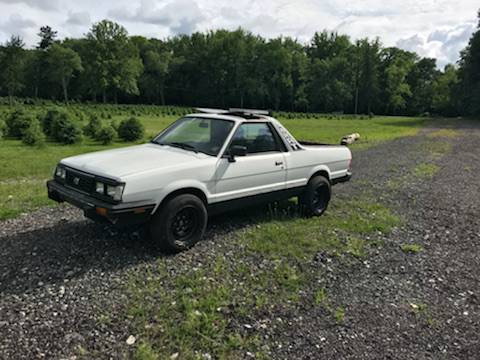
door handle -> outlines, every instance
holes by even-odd
[[[284,164],[283,163],[282,161],[276,161],[275,164],[276,166],[280,166]]]

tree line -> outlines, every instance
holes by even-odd
[[[234,31],[221,30],[177,36],[163,40],[129,35],[123,26],[107,19],[92,25],[86,37],[58,40],[56,31],[47,26],[42,27],[38,33],[39,41],[34,49],[26,49],[21,37],[13,36],[0,48],[0,96],[77,101],[186,105],[192,106],[269,108],[274,110],[399,115],[439,114],[444,115],[480,115],[480,23],[457,65],[448,65],[442,70],[438,70],[435,59],[421,58],[417,54],[394,47],[383,47],[378,39],[361,39],[353,42],[348,36],[326,31],[316,33],[307,45],[288,37],[280,37],[268,40],[241,29]]]

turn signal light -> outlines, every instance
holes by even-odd
[[[106,208],[96,207],[96,212],[98,215],[105,216],[106,218],[107,214],[107,210]]]

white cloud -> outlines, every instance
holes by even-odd
[[[315,31],[332,30],[349,35],[354,39],[366,37],[372,38],[379,37],[385,46],[398,45],[405,49],[418,51],[420,55],[436,57],[441,65],[458,60],[459,51],[464,47],[477,23],[478,0],[449,0],[334,0],[231,0],[81,0],[0,0],[0,41],[4,41],[13,33],[21,33],[28,45],[33,45],[37,40],[35,35],[40,25],[49,25],[59,32],[59,37],[80,36],[90,28],[91,23],[108,17],[123,24],[131,34],[160,37],[222,28],[231,29],[241,27],[268,38],[281,35],[294,37],[305,42],[311,38]],[[34,22],[38,28],[30,27],[18,20],[10,20],[14,14],[22,14],[21,20]]]
[[[34,8],[36,8],[46,10],[55,10],[59,8],[60,2],[59,0],[0,0],[0,5],[3,4],[25,4]]]
[[[434,31],[429,34],[421,35],[416,34],[411,37],[399,40],[396,45],[403,49],[416,52],[421,56],[435,58],[439,67],[443,68],[446,64],[456,62],[458,59],[460,51],[466,47],[473,31],[475,30],[476,24],[472,22],[450,27],[444,27]]]
[[[78,26],[82,26],[87,25],[85,26],[90,26],[91,22],[91,19],[89,13],[85,11],[76,12],[72,12],[70,11],[67,19],[66,24],[71,25]]]
[[[111,9],[108,14],[115,19],[132,22],[139,22],[166,27],[170,29],[172,34],[183,33],[191,33],[198,29],[198,25],[205,19],[205,16],[195,0],[173,0],[169,2],[160,2],[160,7],[158,1],[150,0],[142,0],[139,5],[134,10],[123,8]]]
[[[4,23],[0,23],[0,31],[7,32],[11,29],[15,29],[10,35],[20,36],[24,40],[29,37],[31,30],[35,29],[37,25],[34,21],[27,18],[25,18],[18,14],[14,12]]]

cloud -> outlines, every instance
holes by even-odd
[[[405,49],[416,51],[422,56],[437,57],[440,65],[457,60],[460,51],[466,44],[477,22],[478,0],[457,0],[406,0],[398,1],[372,0],[242,0],[229,1],[223,0],[120,0],[110,1],[88,0],[0,0],[0,42],[4,42],[12,33],[24,35],[26,44],[32,46],[38,41],[36,34],[38,28],[29,27],[34,21],[38,25],[48,25],[59,31],[59,38],[67,36],[73,37],[82,36],[91,23],[107,18],[117,21],[126,27],[130,34],[162,38],[182,33],[189,34],[196,31],[204,31],[222,28],[232,30],[240,27],[267,38],[291,36],[306,44],[316,31],[331,30],[348,35],[354,40],[366,37],[372,39],[378,37],[386,47],[397,45]]]
[[[195,0],[173,0],[159,7],[157,5],[158,1],[148,0],[142,0],[139,6],[132,11],[125,8],[119,8],[109,11],[109,15],[120,20],[134,22],[139,22],[167,27],[170,29],[173,34],[189,34],[198,29],[198,25],[206,18]]]
[[[25,18],[18,14],[12,14],[6,22],[0,24],[0,30],[8,36],[12,35],[16,35],[22,37],[23,39],[28,38],[32,30],[38,25],[32,20]]]
[[[60,2],[59,0],[0,0],[0,4],[25,4],[31,7],[36,8],[43,10],[55,10],[59,8]]]
[[[85,11],[81,11],[83,12],[69,12],[68,18],[67,19],[66,24],[77,26],[89,26],[91,23],[91,19],[89,13]]]
[[[474,22],[462,24],[455,26],[442,28],[425,35],[421,35],[417,34],[407,38],[401,39],[395,44],[405,50],[417,52],[420,56],[436,58],[438,66],[442,68],[449,63],[455,63],[459,58],[460,53],[467,45],[470,38],[476,27]]]

